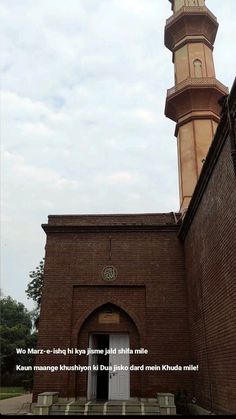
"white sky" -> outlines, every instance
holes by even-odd
[[[3,0],[0,6],[1,23],[1,82],[2,86],[1,103],[2,207],[1,258],[2,262],[1,287],[4,295],[9,295],[31,308],[33,304],[26,299],[25,290],[29,281],[29,272],[35,268],[44,255],[45,234],[41,228],[41,223],[46,223],[48,214],[169,212],[179,210],[176,147],[174,132],[175,124],[164,116],[166,90],[174,85],[174,75],[171,52],[164,47],[164,31],[165,21],[172,13],[168,0]],[[214,54],[217,78],[231,88],[234,79],[236,63],[235,46],[236,33],[235,26],[235,0],[207,0],[206,4],[217,17],[220,24],[216,40]]]

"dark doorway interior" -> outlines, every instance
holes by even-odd
[[[100,366],[102,365],[106,367],[110,366],[109,365],[109,355],[100,355],[102,354],[98,355],[98,361],[99,369],[97,375],[97,399],[100,400],[108,400],[108,392],[109,372],[106,370],[100,371]],[[97,337],[97,349],[103,349],[105,353],[105,349],[109,349],[109,335],[102,334],[98,334]]]

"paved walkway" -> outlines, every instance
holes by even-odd
[[[32,394],[26,394],[24,395],[10,398],[3,400],[0,401],[0,411],[1,415],[14,415],[28,413],[30,404],[32,401]]]

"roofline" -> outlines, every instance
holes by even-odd
[[[71,234],[88,233],[94,233],[129,232],[148,232],[155,231],[172,232],[176,234],[179,230],[179,224],[172,223],[168,224],[136,224],[128,223],[123,225],[121,224],[114,225],[110,224],[102,225],[80,225],[76,224],[76,225],[71,224],[65,225],[42,224],[41,226],[47,235],[51,233],[56,234],[67,233]]]
[[[125,217],[130,216],[134,217],[145,216],[154,216],[165,215],[169,215],[173,214],[173,211],[168,211],[170,212],[166,212],[150,213],[152,212],[144,213],[95,213],[85,214],[87,213],[79,214],[55,214],[49,215],[47,216],[51,218],[58,217],[105,217]],[[178,212],[174,212],[177,216],[180,215],[182,215]]]

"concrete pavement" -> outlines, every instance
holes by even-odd
[[[26,394],[24,395],[10,398],[3,400],[0,401],[0,414],[3,415],[19,415],[27,413],[31,412],[30,411],[30,405],[32,401],[32,394]]]

